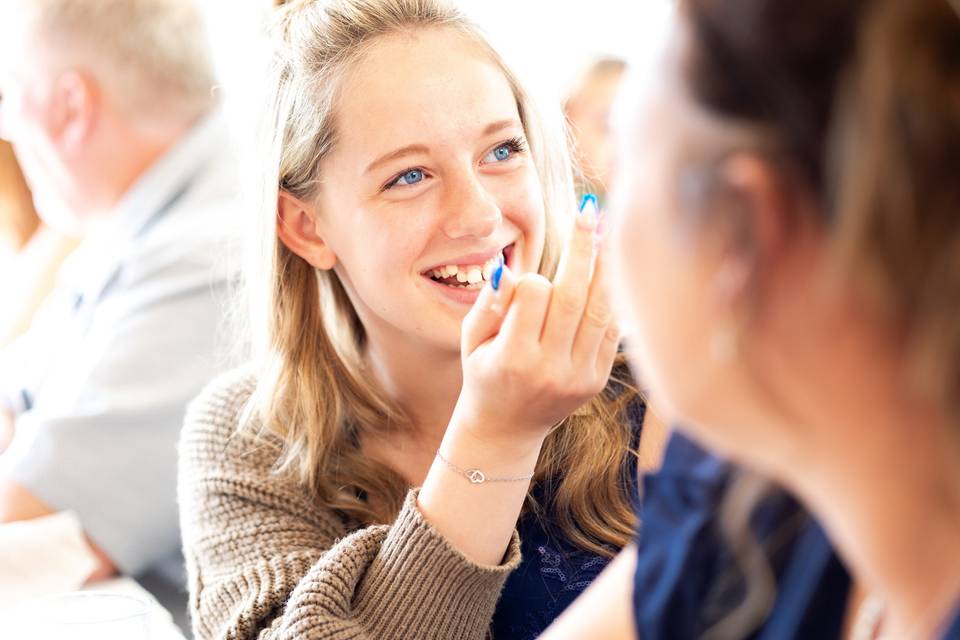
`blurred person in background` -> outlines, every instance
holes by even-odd
[[[638,552],[626,551],[547,638],[715,638],[895,640],[960,639],[960,179],[960,4],[946,0],[819,0],[799,4],[768,0],[682,0],[667,39],[645,75],[637,72],[623,105],[622,152],[613,201],[611,237],[634,363],[685,434],[740,466],[732,467],[678,436],[668,446],[663,471],[645,484]]]
[[[67,509],[78,515],[98,564],[90,581],[121,573],[135,576],[151,568],[170,569],[170,581],[182,581],[175,493],[176,441],[186,403],[223,364],[217,348],[221,297],[229,282],[221,249],[230,229],[235,178],[227,131],[219,115],[207,40],[198,9],[189,0],[5,0],[0,6],[0,133],[13,144],[41,217],[54,229],[85,233],[83,243],[65,265],[61,282],[29,332],[0,352],[0,419],[13,436],[0,460],[0,522],[30,519]]]
[[[9,142],[0,140],[0,255],[4,259],[20,250],[36,232],[41,223],[33,205],[31,196]]]
[[[616,58],[604,58],[594,62],[578,80],[564,103],[564,109],[573,138],[575,156],[581,171],[579,189],[581,193],[593,193],[598,196],[601,205],[605,204],[605,196],[612,177],[614,157],[614,147],[610,129],[610,113],[621,83],[626,65],[624,61]]]
[[[25,331],[37,309],[53,287],[56,274],[64,260],[79,242],[77,238],[54,231],[42,223],[34,208],[30,192],[9,143],[0,140],[0,348]]]

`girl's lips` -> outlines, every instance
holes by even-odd
[[[516,242],[514,242],[504,248],[502,252],[504,257],[504,263],[507,268],[513,269],[514,267],[513,256],[516,245]]]
[[[446,298],[456,303],[471,306],[475,303],[483,287],[475,288],[471,288],[452,286],[440,283],[433,279],[428,275],[421,275],[435,290]],[[503,250],[505,266],[512,267],[513,252],[515,244],[511,244]]]
[[[421,275],[429,276],[428,274],[432,271],[448,265],[456,265],[461,267],[474,265],[477,266],[482,266],[502,253],[505,259],[505,263],[509,259],[509,255],[515,246],[516,242],[513,242],[496,252],[489,252],[477,253],[461,256],[452,261],[434,265],[429,268],[422,271]]]
[[[471,306],[475,303],[482,289],[478,288],[473,289],[462,287],[456,287],[443,284],[429,278],[425,278],[428,282],[429,286],[433,287],[439,294],[456,303]]]

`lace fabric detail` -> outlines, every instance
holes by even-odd
[[[524,562],[536,567],[535,573],[529,570],[516,575],[521,579],[509,579],[501,603],[507,610],[497,612],[501,614],[500,625],[495,615],[495,626],[500,633],[493,636],[499,639],[505,637],[520,640],[532,640],[539,636],[566,607],[595,580],[609,562],[607,558],[585,551],[564,549],[562,544],[540,539],[533,549],[524,548]],[[503,625],[503,618],[509,618],[509,624]]]

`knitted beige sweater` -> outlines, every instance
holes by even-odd
[[[254,377],[240,370],[215,380],[189,408],[180,444],[179,500],[194,633],[198,639],[449,639],[484,638],[506,576],[520,563],[519,541],[516,532],[501,566],[482,567],[466,559],[423,519],[416,505],[415,491],[411,491],[394,524],[359,528],[313,500],[296,483],[271,472],[280,450],[279,441],[269,436],[254,437],[237,432],[240,410],[254,389]]]

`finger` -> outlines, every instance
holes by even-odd
[[[546,348],[569,353],[583,313],[590,287],[590,275],[594,257],[594,236],[597,214],[595,201],[585,197],[584,206],[573,224],[554,280],[549,309],[541,342]]]
[[[552,284],[541,275],[528,273],[523,275],[517,283],[500,335],[510,344],[510,348],[526,348],[532,345],[538,345],[542,331],[551,295]]]
[[[464,319],[461,332],[461,353],[465,356],[470,354],[479,346],[497,334],[501,328],[508,309],[511,305],[516,285],[516,278],[505,264],[497,277],[496,271],[489,284],[484,286],[470,311]]]
[[[606,330],[614,322],[610,295],[606,280],[606,262],[602,250],[597,256],[589,293],[572,348],[572,359],[574,363],[588,368],[596,359]]]
[[[606,381],[610,377],[614,361],[619,350],[620,338],[620,334],[619,327],[614,323],[607,327],[603,335],[597,354],[595,362],[595,373],[598,380]]]

